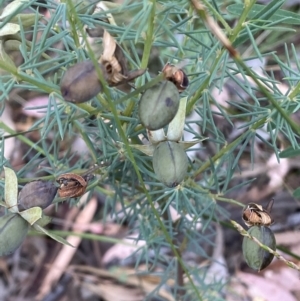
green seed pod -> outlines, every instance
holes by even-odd
[[[270,264],[274,257],[275,256],[262,248],[256,243],[247,237],[243,237],[243,253],[245,260],[249,267],[255,270],[260,271],[267,267]],[[271,229],[265,226],[253,226],[249,228],[248,233],[259,240],[263,244],[275,251],[276,249],[276,242],[275,237]]]
[[[33,181],[25,185],[20,192],[18,198],[18,207],[20,211],[28,209],[32,207],[40,207],[44,209],[49,206],[52,202],[56,194],[58,189],[53,182],[49,181],[43,181],[39,180],[37,181]]]
[[[68,69],[61,80],[60,86],[62,95],[65,100],[76,103],[80,103],[85,102],[89,100],[95,96],[102,90],[102,86],[97,74],[95,67],[92,61],[88,60],[83,62],[78,63]],[[105,72],[102,65],[99,64],[100,69],[105,79]]]
[[[165,141],[158,144],[154,151],[153,156],[153,165],[154,171],[160,181],[169,187],[174,187],[181,183],[185,177],[187,173],[188,163],[188,158],[184,150],[179,143],[170,141]]]
[[[22,44],[20,41],[16,40],[7,40],[6,42],[5,40],[4,49],[6,53],[9,53],[11,51],[20,51],[20,47]]]
[[[18,14],[9,21],[16,24],[22,24],[23,28],[28,28],[34,25],[35,23],[36,18],[36,14]],[[40,15],[39,14],[38,19],[41,19],[42,15]]]
[[[147,129],[152,130],[157,130],[162,128],[170,123],[175,116],[177,112],[179,107],[179,103],[180,99],[178,90],[172,82],[168,81],[164,81],[154,86],[145,91],[141,98],[139,102],[139,115],[141,122]]]
[[[21,245],[27,234],[29,227],[28,222],[23,219],[19,214],[13,213],[8,214],[0,217],[0,256],[8,255],[12,253]]]

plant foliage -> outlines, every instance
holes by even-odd
[[[291,146],[291,151],[283,155],[288,156],[299,153],[298,139],[300,128],[290,116],[299,110],[299,62],[293,45],[287,45],[285,55],[280,57],[264,44],[258,45],[256,41],[257,36],[268,30],[270,34],[267,40],[282,33],[293,33],[293,25],[299,24],[298,16],[281,8],[284,1],[273,0],[267,5],[256,5],[254,0],[247,0],[240,4],[229,5],[228,1],[203,0],[204,10],[197,9],[194,1],[126,1],[122,4],[102,1],[95,10],[95,4],[89,1],[16,1],[15,7],[0,17],[0,108],[2,113],[7,105],[20,99],[26,100],[26,92],[30,91],[49,96],[48,104],[37,109],[45,113],[43,118],[37,120],[29,130],[39,132],[39,141],[32,141],[23,133],[17,133],[4,122],[0,122],[2,132],[0,169],[10,165],[10,159],[4,157],[5,142],[12,137],[21,140],[34,154],[17,173],[19,184],[33,180],[31,176],[54,181],[59,174],[72,170],[83,171],[96,164],[103,167],[97,172],[99,180],[88,188],[106,197],[103,219],[110,215],[121,223],[126,222],[145,244],[136,254],[136,265],[146,261],[149,274],[160,266],[162,283],[176,275],[174,298],[185,300],[221,300],[224,282],[208,281],[208,267],[191,265],[183,256],[190,253],[206,258],[210,258],[202,245],[214,246],[216,223],[228,219],[229,214],[219,205],[219,201],[235,202],[225,197],[230,190],[235,189],[231,184],[234,173],[238,171],[241,158],[246,156],[255,162],[254,142],[258,139],[280,157],[277,144],[278,136],[284,137],[285,143]],[[159,182],[153,170],[152,158],[130,145],[143,144],[148,138],[145,128],[141,125],[138,114],[138,102],[142,92],[162,79],[159,73],[167,62],[183,65],[190,82],[189,87],[180,95],[187,98],[187,116],[193,112],[192,118],[186,118],[185,131],[195,139],[204,140],[195,148],[206,154],[200,159],[191,150],[186,152],[190,155],[188,175],[180,185],[170,188]],[[96,63],[102,51],[102,37],[88,38],[86,28],[108,31],[121,47],[131,69],[148,69],[144,75],[135,80],[134,87],[128,86],[124,89],[105,86],[102,92],[88,102],[76,104],[64,100],[60,91],[60,80],[70,66],[89,59]],[[278,82],[273,73],[249,68],[249,60],[263,61],[267,56],[276,62],[285,75],[288,91],[284,92],[278,88]],[[212,90],[221,91],[228,81],[235,82],[237,94],[234,100],[228,99],[226,103],[219,103],[217,94]],[[236,52],[230,52],[208,24],[209,17],[214,19]],[[234,138],[229,139],[217,123],[221,117],[230,128],[235,128],[238,120],[240,125]],[[76,152],[68,148],[62,149],[66,142],[69,146],[77,136],[83,140],[85,148]],[[42,164],[47,167],[47,175],[40,175],[36,169]],[[14,51],[23,59],[15,63],[11,55]],[[242,55],[247,46],[253,49],[247,57]],[[269,140],[261,137],[261,130],[269,135]],[[175,219],[172,211],[177,211],[178,215]],[[48,12],[47,18],[39,12]],[[212,151],[208,152],[204,150],[212,146]],[[0,184],[4,188],[4,178]]]

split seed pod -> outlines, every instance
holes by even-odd
[[[61,93],[64,99],[71,102],[78,103],[86,102],[96,96],[102,89],[102,85],[98,77],[98,75],[94,65],[92,61],[88,60],[87,61],[81,62],[74,65],[68,69],[61,80],[60,86],[61,88]],[[98,64],[104,78],[106,79],[105,71],[102,65]]]
[[[180,98],[179,93],[176,87],[172,82],[168,81],[164,81],[154,86],[145,91],[141,98],[139,102],[139,116],[142,124],[149,130],[157,130],[162,128],[170,123],[175,116],[178,110]]]
[[[0,217],[0,256],[8,255],[14,252],[22,243],[26,237],[29,227],[29,223],[18,214],[16,213],[10,213]]]
[[[54,199],[58,189],[53,182],[49,181],[45,181],[37,180],[39,181],[34,181],[26,184],[22,189],[19,194],[18,199],[18,207],[20,211],[28,209],[32,207],[40,207],[44,209],[50,205]]]
[[[108,32],[109,31],[104,30],[103,39],[103,46],[104,50],[102,55],[99,60],[99,63],[104,66],[107,76],[107,80],[110,85],[114,85],[119,83],[123,81],[126,77],[128,72],[127,67],[127,62],[122,50],[115,40]]]
[[[270,214],[274,201],[273,198],[268,204],[266,209],[265,209],[260,205],[253,203],[248,204],[247,206],[244,210],[242,216],[243,220],[248,227],[255,226],[253,225],[270,226],[273,222],[273,220]]]
[[[126,89],[126,87],[130,87],[127,83],[144,74],[146,70],[142,69],[128,71],[127,64],[127,60],[125,56],[121,47],[117,44],[115,39],[105,30],[103,30],[103,53],[100,58],[99,62],[103,67],[106,73],[106,79],[109,86],[117,86],[124,85],[118,88],[122,90]]]
[[[165,141],[158,144],[154,151],[153,156],[153,168],[155,173],[160,181],[169,187],[175,187],[180,184],[187,174],[188,164],[188,158],[184,150],[179,143],[170,141]]]
[[[70,197],[68,198],[73,198],[81,196],[86,192],[86,188],[89,180],[94,176],[90,175],[82,176],[72,173],[65,173],[67,174],[63,174],[56,179],[57,183],[60,185],[58,189],[58,193],[59,197],[63,198]]]
[[[162,71],[166,79],[174,83],[176,86],[179,92],[181,92],[185,90],[188,86],[189,85],[189,81],[187,76],[183,70],[169,63],[167,63],[164,67]]]
[[[245,260],[249,267],[255,270],[260,271],[267,267],[272,261],[275,256],[262,248],[256,243],[249,238],[244,236],[243,241],[243,245],[242,247]],[[265,226],[253,226],[247,231],[250,235],[256,238],[263,244],[275,251],[276,249],[276,242],[275,237],[271,229]]]

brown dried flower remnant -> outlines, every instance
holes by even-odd
[[[59,197],[64,198],[73,198],[81,196],[86,192],[86,188],[89,180],[94,176],[90,174],[83,176],[82,176],[72,173],[67,173],[59,176],[56,180],[59,185],[58,192]]]
[[[102,55],[99,60],[99,63],[103,65],[106,71],[107,76],[107,80],[110,85],[115,85],[125,80],[128,72],[126,59],[120,47],[116,42],[114,38],[104,29],[103,42],[103,46],[104,50]]]
[[[107,81],[110,86],[116,86],[122,84],[127,83],[144,74],[146,70],[142,69],[128,71],[126,58],[120,46],[116,42],[114,38],[104,29],[103,40],[103,46],[104,50],[102,55],[99,60],[99,64],[100,63],[104,66],[106,73],[106,77]]]
[[[188,77],[182,69],[180,69],[174,65],[167,63],[164,67],[162,71],[162,72],[164,75],[165,79],[166,79],[174,83],[176,86],[179,92],[182,92],[188,87],[189,83]]]
[[[274,222],[270,214],[270,212],[274,202],[273,198],[268,204],[266,209],[265,209],[260,205],[253,203],[249,203],[245,209],[243,211],[242,217],[245,224],[249,227],[256,225],[261,226],[269,226]]]

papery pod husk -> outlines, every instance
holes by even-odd
[[[37,180],[38,181],[33,181],[26,184],[22,189],[19,194],[18,199],[18,207],[20,211],[28,209],[34,207],[40,207],[44,209],[52,203],[54,199],[58,189],[53,182],[49,181],[45,181]]]
[[[58,187],[55,186],[53,182],[49,181],[45,181],[37,180],[39,181],[34,181],[26,184],[22,189],[19,194],[18,199],[18,207],[20,211],[28,209],[34,207],[40,207],[43,209],[47,208],[53,201],[57,191]]]
[[[0,217],[0,256],[8,255],[14,252],[22,243],[26,237],[29,227],[28,222],[23,219],[19,214],[15,213],[10,213]]]
[[[167,63],[164,67],[162,71],[163,74],[166,79],[174,83],[178,89],[179,92],[181,92],[185,90],[188,86],[189,85],[189,81],[187,76],[185,72],[181,69],[169,63]]]
[[[185,152],[179,143],[170,141],[165,141],[158,144],[155,149],[153,155],[153,168],[155,173],[160,181],[169,187],[175,187],[180,184],[187,174],[188,164],[188,158]]]
[[[172,82],[168,81],[164,81],[145,91],[141,98],[139,102],[139,115],[141,122],[147,129],[152,130],[157,130],[162,128],[169,124],[175,116],[178,110],[180,98],[179,93],[176,87]]]
[[[3,25],[3,22],[0,21],[0,37],[1,39],[5,38],[5,36],[13,35],[19,32],[20,30],[20,26],[19,24],[11,23],[10,22]]]
[[[61,80],[60,86],[62,95],[65,100],[76,103],[80,103],[88,101],[98,94],[102,90],[102,86],[98,76],[97,72],[93,63],[91,60],[86,60],[86,61],[78,63],[69,68],[64,75]],[[106,79],[105,72],[102,65],[98,64],[104,78]]]
[[[249,238],[244,236],[243,241],[243,253],[245,260],[249,267],[255,270],[260,271],[267,267],[272,261],[275,256],[262,248],[256,243]],[[263,244],[275,251],[276,249],[276,242],[275,237],[272,231],[269,227],[263,226],[253,226],[249,228],[248,233],[252,236],[256,238]]]
[[[67,173],[60,175],[56,180],[57,182],[60,186],[58,192],[59,197],[64,198],[73,198],[81,196],[86,192],[87,185],[91,175],[81,176],[77,174],[73,173]]]

